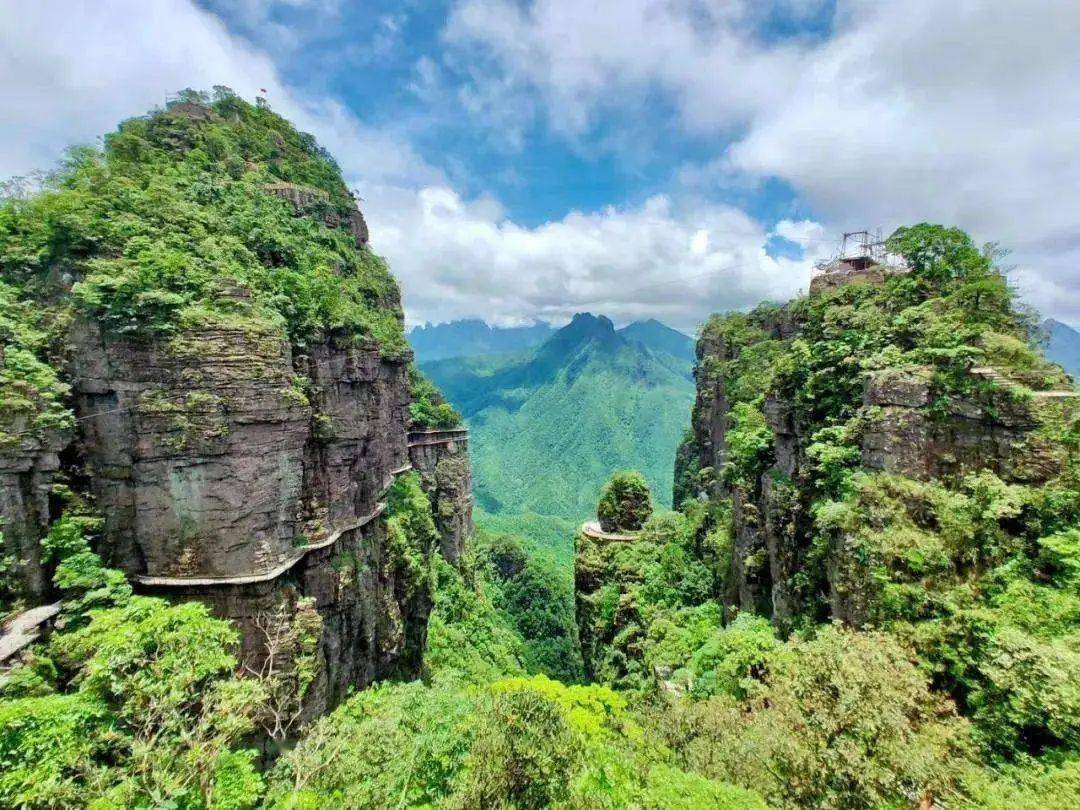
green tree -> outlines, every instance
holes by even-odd
[[[886,246],[889,250],[902,256],[914,274],[933,282],[943,282],[986,275],[991,270],[991,262],[986,252],[980,251],[968,234],[959,228],[926,223],[899,228],[886,240]]]
[[[651,515],[653,510],[651,492],[642,474],[635,471],[616,472],[603,487],[597,509],[597,515],[602,529],[609,532],[630,531],[639,531]]]
[[[744,705],[725,695],[676,707],[672,715],[661,720],[690,770],[760,791],[770,801],[782,806],[851,808],[881,806],[924,797],[930,800],[956,787],[967,765],[971,744],[966,725],[952,717],[928,689],[927,682],[894,639],[885,633],[858,633],[824,625],[811,640],[793,640],[772,659],[763,691]]]

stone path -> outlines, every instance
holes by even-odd
[[[1010,379],[997,368],[990,366],[975,366],[970,369],[972,374],[1002,387],[1009,388],[1017,388],[1019,384]],[[1031,391],[1033,398],[1040,399],[1066,399],[1080,397],[1080,392],[1073,390],[1051,390],[1047,391]]]
[[[598,521],[586,521],[581,528],[581,533],[592,539],[610,541],[631,541],[637,539],[637,534],[621,534],[605,532],[602,529]]]
[[[2,635],[0,635],[0,665],[39,639],[42,634],[42,625],[57,615],[61,608],[61,602],[39,606],[20,613],[4,625]]]
[[[218,585],[242,585],[270,581],[276,579],[295,565],[311,551],[333,545],[344,532],[360,528],[381,515],[387,506],[384,502],[378,502],[373,512],[339,528],[321,540],[297,547],[289,557],[270,570],[253,574],[229,576],[201,576],[179,577],[136,575],[132,578],[141,585],[156,587],[202,587]]]
[[[408,433],[408,444],[410,448],[415,447],[447,444],[454,441],[467,441],[469,433],[468,428],[460,428],[444,429],[430,428],[432,429],[413,430]]]

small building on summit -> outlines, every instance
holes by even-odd
[[[809,290],[811,295],[855,283],[881,283],[890,275],[906,273],[908,269],[900,258],[889,254],[880,238],[873,240],[869,232],[844,233],[844,241],[837,257],[819,264],[813,270]]]

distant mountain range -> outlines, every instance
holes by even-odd
[[[693,340],[655,320],[634,323],[617,331],[609,318],[583,313],[536,346],[519,352],[429,360],[416,348],[421,367],[461,412],[472,429],[470,448],[474,470],[474,492],[479,509],[493,516],[522,518],[522,525],[538,526],[549,516],[562,529],[592,514],[602,484],[614,470],[640,468],[651,484],[658,504],[670,505],[674,455],[686,423],[694,394],[692,375]]]
[[[428,323],[410,330],[408,337],[420,364],[448,358],[517,352],[541,344],[557,331],[550,323],[539,321],[532,325],[521,327],[494,327],[479,319],[463,319],[439,324]],[[626,339],[637,342],[654,351],[666,353],[693,363],[694,357],[694,342],[692,338],[653,319],[631,323],[615,331]]]
[[[1047,319],[1042,326],[1047,339],[1046,353],[1047,357],[1060,365],[1076,380],[1080,380],[1080,332],[1064,323],[1051,319]]]
[[[554,333],[555,329],[551,324],[541,321],[531,326],[503,328],[491,326],[479,319],[467,319],[438,324],[427,324],[413,328],[407,335],[419,363],[430,362],[447,358],[514,352],[533,347],[544,341]]]

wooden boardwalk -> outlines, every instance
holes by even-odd
[[[605,541],[631,541],[637,539],[638,534],[624,534],[605,532],[602,529],[598,521],[586,521],[582,526],[580,530],[582,534],[591,539]]]

